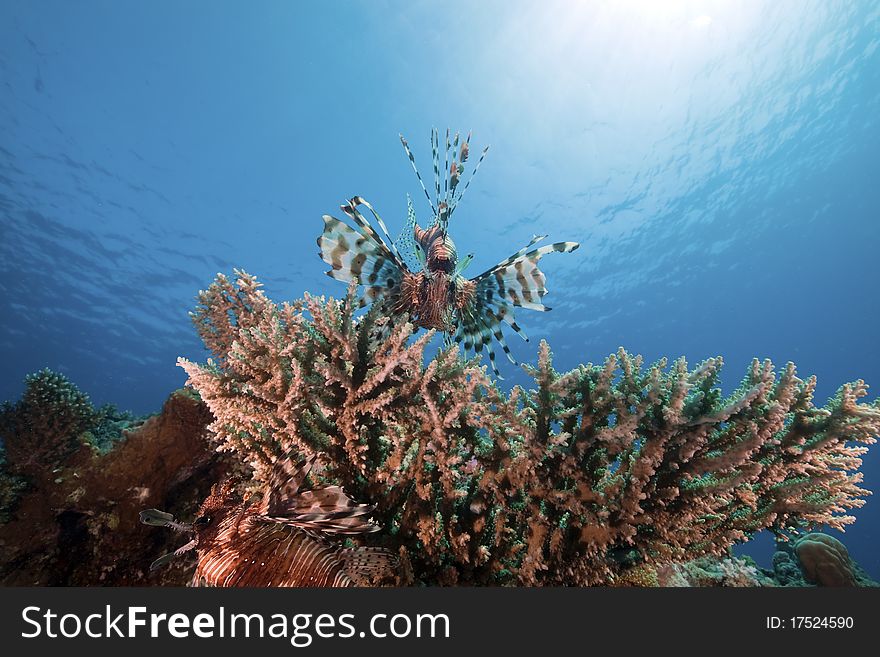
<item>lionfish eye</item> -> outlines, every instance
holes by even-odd
[[[202,515],[197,518],[194,522],[194,526],[199,527],[203,527],[209,524],[211,520],[210,516]]]

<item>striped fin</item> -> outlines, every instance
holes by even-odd
[[[450,143],[450,135],[448,127],[446,133],[444,163],[444,172],[443,181],[444,185],[443,192],[443,196],[444,200],[448,199],[449,185],[449,170],[450,172],[449,156],[451,144]],[[453,163],[454,161],[454,155],[453,157]]]
[[[360,213],[348,206],[342,206],[349,209],[355,217],[356,229],[329,215],[324,215],[324,231],[317,241],[321,258],[332,267],[327,273],[332,278],[345,282],[356,281],[366,287],[365,293],[361,300],[361,306],[381,297],[394,296],[399,290],[406,266],[391,248],[387,246],[369,225]]]
[[[432,151],[433,167],[435,186],[435,199],[437,199],[439,204],[440,194],[440,182],[439,159],[439,134],[436,129],[432,128],[432,134],[431,138],[432,144]]]
[[[534,249],[522,254],[522,250],[473,279],[477,284],[477,290],[483,292],[483,296],[477,296],[482,302],[492,302],[496,295],[509,301],[514,305],[541,311],[550,310],[539,301],[547,292],[545,285],[545,277],[538,267],[538,262],[543,255],[554,252],[567,253],[576,250],[580,245],[575,242],[559,242]]]
[[[401,259],[388,232],[386,225],[380,216],[375,210],[372,205],[360,196],[355,196],[345,205],[341,206],[342,210],[357,223],[360,228],[375,241],[380,244],[391,253],[399,260]],[[358,205],[363,205],[368,208],[377,222],[388,241],[386,242],[372,227],[369,223],[357,209]]]
[[[576,250],[579,245],[574,242],[560,242],[530,250],[530,247],[547,236],[534,236],[527,246],[472,280],[475,287],[473,300],[458,312],[455,340],[462,344],[465,352],[473,351],[478,354],[486,347],[491,365],[496,375],[500,377],[495,361],[495,353],[492,347],[492,339],[499,343],[510,361],[516,364],[505,341],[501,328],[502,322],[506,323],[527,342],[527,337],[515,320],[514,311],[516,306],[542,311],[551,309],[541,304],[542,298],[546,293],[545,277],[538,267],[538,262],[543,255],[554,252],[566,253]]]
[[[479,159],[475,167],[462,190],[452,201],[449,213],[451,215],[466,192],[475,176],[489,149],[488,144],[483,150]]]
[[[359,282],[369,285],[381,280],[385,283],[390,278],[397,282],[401,279],[400,268],[394,256],[362,233],[353,229],[341,221],[328,215],[324,215],[325,228],[318,242],[322,259],[333,268],[326,273],[333,278],[348,282],[357,278]]]
[[[313,455],[295,465],[290,457],[279,459],[273,466],[258,513],[265,515],[278,515],[288,508],[291,500],[295,499],[303,483],[314,465],[317,455]]]
[[[305,491],[300,490],[316,459],[315,454],[294,467],[290,458],[278,460],[270,476],[262,502],[257,512],[260,520],[296,527],[321,533],[338,534],[356,534],[378,531],[379,527],[364,517],[374,510],[373,505],[357,504],[346,495],[341,487],[331,486]]]
[[[432,166],[434,177],[434,197],[433,200],[421,176],[412,153],[405,138],[400,134],[400,139],[432,210],[433,216],[432,226],[439,223],[445,231],[446,224],[469,187],[488,151],[488,146],[484,148],[478,161],[466,183],[460,188],[459,183],[469,152],[470,132],[465,140],[461,140],[461,148],[458,154],[460,136],[457,132],[451,139],[448,127],[445,134],[443,166],[442,177],[440,169],[440,148],[439,131],[433,127],[431,133]],[[441,176],[442,178],[442,195],[441,192]]]
[[[311,517],[260,516],[259,520],[312,532],[318,535],[358,535],[380,531],[380,526],[359,516],[352,516],[326,517],[316,515]]]
[[[473,303],[460,311],[454,337],[455,341],[461,343],[466,353],[472,351],[477,354],[481,353],[485,346],[493,372],[499,379],[503,379],[497,367],[496,356],[492,343],[493,338],[499,343],[508,359],[515,365],[517,364],[511,353],[501,330],[500,318],[504,316],[499,314],[490,306],[481,304],[475,299]],[[522,332],[516,327],[517,332]]]
[[[409,147],[406,139],[400,133],[399,137],[415,173],[418,179],[428,201],[434,215],[438,214],[437,209],[431,199],[415,163],[414,157]]]

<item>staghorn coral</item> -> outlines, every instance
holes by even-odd
[[[221,365],[179,361],[216,417],[211,426],[223,450],[234,451],[254,468],[255,480],[266,482],[274,460],[290,451],[317,455],[327,477],[342,484],[355,498],[376,504],[376,519],[410,546],[413,565],[430,579],[442,578],[448,561],[476,565],[486,561],[488,553],[474,536],[493,533],[482,514],[471,512],[464,503],[475,483],[473,465],[479,452],[505,440],[509,421],[495,408],[509,405],[498,393],[481,368],[461,362],[454,350],[442,354],[425,368],[421,357],[432,332],[409,344],[413,326],[406,323],[383,326],[378,305],[356,324],[352,315],[356,301],[352,294],[342,302],[307,296],[304,301],[277,307],[267,300],[253,277],[241,272],[235,285],[222,276],[203,294],[194,318],[203,338]],[[496,547],[501,534],[489,541]]]
[[[453,347],[424,364],[423,354],[432,332],[411,341],[412,325],[387,320],[378,306],[356,320],[353,287],[344,301],[311,297],[277,306],[265,296],[255,278],[239,270],[234,283],[222,275],[201,295],[192,319],[215,359],[204,365],[179,360],[215,418],[210,427],[221,450],[231,451],[253,468],[256,482],[265,482],[274,461],[289,451],[318,457],[324,479],[343,485],[355,498],[375,505],[388,547],[399,549],[415,580],[430,583],[604,584],[637,564],[664,565],[722,553],[765,527],[777,531],[822,525],[840,529],[854,520],[846,511],[863,505],[859,459],[880,430],[879,405],[858,402],[867,392],[863,382],[844,385],[825,408],[812,404],[815,379],[800,380],[791,363],[778,375],[769,361],[754,361],[738,390],[724,398],[717,386],[722,360],[709,359],[691,371],[684,360],[647,365],[622,349],[599,365],[587,364],[561,375],[553,369],[548,344],[541,343],[533,391],[515,387],[508,396],[500,392],[481,366],[461,360]]]

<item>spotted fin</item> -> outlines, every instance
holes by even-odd
[[[312,531],[321,534],[360,534],[378,531],[380,527],[366,518],[374,509],[373,505],[359,504],[350,499],[339,486],[330,486],[304,491],[300,490],[317,457],[313,456],[295,466],[289,459],[279,460],[274,467],[258,512],[260,520]]]
[[[501,327],[503,321],[528,342],[527,337],[515,320],[514,311],[516,306],[542,311],[551,310],[541,302],[547,292],[544,275],[538,267],[538,262],[543,255],[554,252],[568,253],[576,250],[580,244],[573,242],[560,242],[530,250],[530,247],[546,236],[535,236],[528,245],[498,264],[471,280],[475,287],[473,301],[458,312],[454,340],[462,344],[465,352],[481,353],[486,348],[492,368],[496,376],[501,377],[495,362],[496,358],[492,343],[493,339],[500,344],[505,354],[512,363],[516,363],[504,338]]]
[[[543,255],[554,252],[567,253],[576,250],[580,245],[575,242],[559,242],[528,251],[526,247],[473,279],[477,284],[478,298],[482,303],[494,304],[500,297],[513,305],[540,311],[551,310],[540,302],[547,291],[545,284],[545,277],[538,267],[538,262]],[[533,238],[533,244],[541,238]],[[482,291],[483,295],[478,294]]]
[[[365,287],[360,303],[361,307],[377,299],[396,296],[399,292],[402,279],[407,268],[387,234],[384,224],[369,204],[359,197],[355,197],[341,208],[356,223],[354,228],[330,215],[323,215],[324,229],[317,241],[321,258],[332,267],[326,275],[344,282],[356,281]],[[388,241],[379,234],[359,211],[358,205],[363,205],[371,211]]]

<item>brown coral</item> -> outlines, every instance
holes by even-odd
[[[800,562],[803,571],[808,581],[821,586],[842,587],[856,586],[856,579],[853,570],[853,566],[846,548],[840,541],[831,536],[820,533],[810,533],[798,539],[794,546],[795,551]]]
[[[160,413],[132,431],[111,450],[103,455],[86,440],[68,436],[69,423],[51,425],[65,430],[62,434],[43,435],[39,444],[77,445],[73,451],[59,452],[50,469],[30,467],[38,461],[24,457],[30,476],[7,520],[0,525],[0,585],[142,585],[162,583],[181,585],[189,581],[193,564],[182,564],[150,575],[147,571],[149,563],[169,546],[168,536],[147,533],[138,522],[138,513],[143,507],[158,506],[191,512],[207,494],[210,484],[234,466],[214,453],[204,435],[210,415],[204,405],[188,391],[178,391],[169,397]],[[7,417],[7,428],[29,426],[26,417]],[[9,467],[19,470],[19,450],[9,452]],[[10,414],[22,414],[22,408],[11,407]],[[27,436],[13,437],[12,444]]]
[[[587,364],[562,375],[552,369],[549,346],[541,344],[534,390],[502,394],[480,366],[460,360],[455,349],[441,352],[425,366],[422,355],[432,333],[411,341],[412,327],[404,323],[382,325],[381,307],[356,320],[353,290],[343,302],[314,297],[278,307],[265,297],[254,277],[240,271],[234,284],[222,276],[201,296],[193,321],[217,360],[204,365],[179,361],[215,416],[211,427],[221,449],[232,451],[253,467],[255,479],[264,481],[273,461],[286,451],[318,455],[326,479],[344,485],[357,499],[375,504],[390,547],[404,547],[416,580],[441,583],[602,584],[636,563],[661,564],[720,554],[758,530],[823,525],[840,528],[854,520],[844,512],[862,504],[860,457],[880,430],[880,408],[857,401],[867,393],[863,382],[845,385],[824,409],[811,403],[816,379],[799,380],[791,363],[778,376],[769,361],[754,361],[741,386],[725,399],[716,387],[722,359],[710,359],[691,371],[682,358],[669,369],[665,360],[644,368],[641,358],[621,350],[600,365]]]

